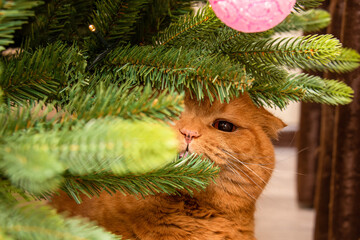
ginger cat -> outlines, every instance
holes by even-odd
[[[154,196],[141,197],[125,196],[121,193],[111,196],[107,193],[103,193],[99,198],[90,199],[83,197],[84,202],[78,205],[65,194],[54,197],[52,204],[60,211],[67,211],[74,215],[79,215],[88,217],[115,234],[122,235],[123,239],[144,240],[254,240],[254,219],[255,203],[269,179],[274,165],[274,152],[270,138],[276,138],[278,130],[286,125],[264,109],[256,107],[247,94],[232,100],[228,103],[215,102],[211,105],[206,99],[200,103],[187,96],[185,100],[185,109],[175,126],[180,142],[179,150],[182,154],[195,153],[202,154],[220,166],[221,170],[216,182],[209,185],[205,191],[197,192],[191,197],[185,193],[180,196],[161,194]]]

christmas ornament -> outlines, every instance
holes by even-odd
[[[265,31],[274,27],[285,19],[290,13],[296,2],[296,0],[209,0],[210,3],[217,17],[228,26],[236,30],[244,32],[260,32]]]

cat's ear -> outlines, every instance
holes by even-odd
[[[278,139],[278,132],[283,128],[287,126],[282,120],[276,117],[272,114],[266,110],[262,108],[261,115],[262,115],[261,124],[262,127],[265,133],[272,139]]]

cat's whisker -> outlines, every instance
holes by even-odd
[[[273,158],[269,156],[270,157],[260,157],[253,155],[252,155],[241,153],[230,152],[222,148],[218,147],[217,148],[222,151],[226,151],[235,155],[240,155],[244,157],[248,158],[252,160],[264,160],[262,159],[268,160]],[[271,165],[272,163],[265,164],[263,163],[257,163],[257,165]],[[248,164],[248,162],[241,161],[243,162],[241,163]]]
[[[228,163],[227,167],[229,167],[231,171],[243,180],[245,181],[247,180],[243,177],[236,171],[231,163]],[[239,183],[240,184],[236,184],[241,190],[247,194],[247,196],[251,198],[251,199],[256,201],[256,198],[247,191],[246,191],[244,187]],[[223,188],[224,189],[225,189],[222,183],[221,184]]]
[[[269,173],[276,172],[280,172],[280,170],[277,170],[273,168],[263,166],[262,164],[252,163],[246,163],[242,162],[242,164],[250,165],[254,165],[259,167],[263,169],[267,172]],[[230,160],[232,160],[231,158]]]
[[[238,170],[243,171],[240,169],[238,169],[238,167],[230,162],[226,161],[226,159],[224,160],[227,162],[226,166],[229,170],[242,179],[247,182],[245,178],[240,175],[238,171],[234,168],[235,166]],[[256,198],[249,193],[244,189],[244,187],[239,184],[237,184],[251,199],[256,200]],[[222,182],[220,180],[221,187],[222,187],[225,192],[226,190],[226,189]],[[252,180],[250,176],[247,176],[251,181],[257,185],[257,183]],[[210,160],[211,158],[207,153],[206,155]],[[258,187],[261,189],[262,189],[259,185]],[[244,173],[245,175],[247,174],[245,173]]]
[[[243,192],[245,192],[247,196],[251,198],[252,200],[256,201],[256,198],[249,193],[249,192],[244,189],[244,187],[239,184],[236,185],[239,186]]]
[[[289,171],[283,170],[279,170],[275,168],[273,168],[267,167],[262,164],[254,163],[242,162],[243,164],[250,165],[255,165],[260,167],[261,168],[262,168],[270,173],[272,172],[283,173],[289,173],[294,174],[298,176],[303,176],[307,174],[300,173],[296,171]]]
[[[250,165],[256,165],[262,168],[270,173],[272,172],[270,171],[278,173],[288,173],[295,174],[297,176],[304,176],[307,175],[296,171],[291,171],[281,170],[274,168],[267,167],[264,165],[269,165],[273,163],[266,164],[252,163],[246,162],[242,162],[243,164]],[[285,160],[276,161],[276,163],[285,161],[287,159],[283,159]]]
[[[239,155],[244,157],[249,158],[253,160],[268,160],[273,158],[269,156],[269,157],[266,156],[262,157],[251,155],[243,153],[239,153],[231,152],[232,153],[235,155]],[[262,164],[258,164],[260,165],[268,165],[272,163],[264,164],[260,163]],[[221,149],[224,151],[227,151],[223,149]],[[243,163],[245,163],[244,161]]]
[[[228,155],[234,159],[239,161],[241,164],[249,170],[257,177],[265,184],[267,184],[267,182],[262,178],[252,169],[245,164],[240,160],[225,150],[224,153]]]
[[[262,190],[264,189],[257,183],[257,182],[253,180],[251,176],[250,176],[243,170],[239,167],[232,163],[228,161],[227,160],[228,159],[223,159],[226,160],[229,165],[230,165],[234,168],[235,168],[240,171],[253,183]]]

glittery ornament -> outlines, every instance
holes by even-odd
[[[209,0],[214,11],[218,18],[228,26],[236,30],[243,32],[260,32],[265,31],[274,27],[285,19],[290,13],[296,2],[296,0]]]

